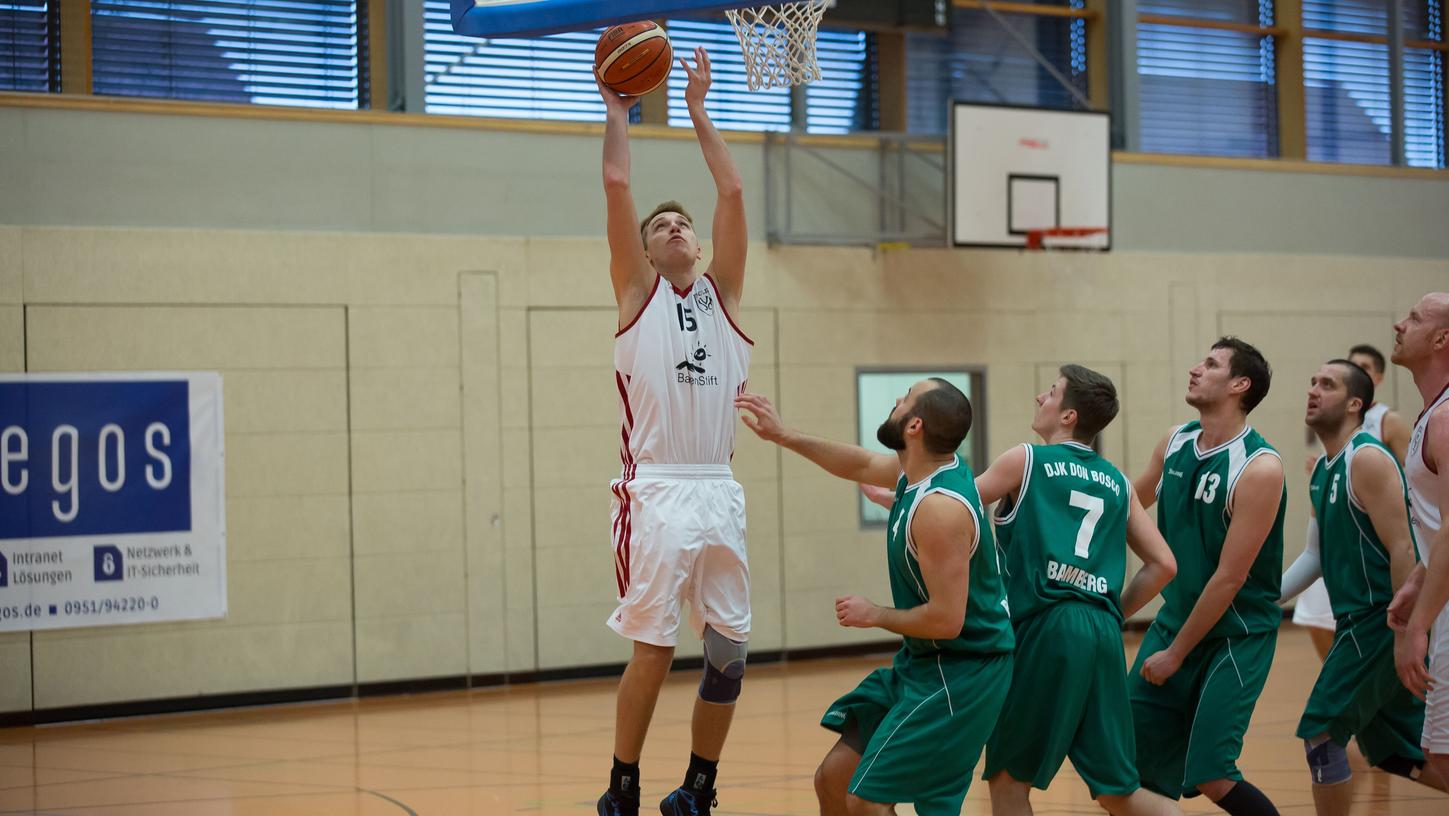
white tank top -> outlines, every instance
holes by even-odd
[[[1390,409],[1386,404],[1377,401],[1363,414],[1362,430],[1368,433],[1377,439],[1383,442],[1383,419]]]
[[[1426,408],[1417,420],[1412,431],[1405,462],[1405,475],[1409,489],[1411,517],[1421,561],[1428,563],[1428,549],[1441,526],[1441,508],[1437,506],[1437,481],[1444,476],[1449,463],[1437,462],[1441,474],[1431,472],[1424,460],[1424,442],[1429,420],[1435,409],[1449,401],[1449,383],[1439,394]],[[1439,421],[1447,421],[1442,416]]]
[[[637,464],[678,465],[728,465],[733,454],[736,426],[734,398],[745,390],[752,344],[726,312],[713,279],[706,275],[697,279],[688,291],[681,292],[660,276],[637,317],[616,335],[614,356],[622,419],[621,457],[626,471]]]

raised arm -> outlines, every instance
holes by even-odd
[[[708,273],[717,281],[724,309],[737,317],[743,290],[748,238],[741,178],[725,142],[706,111],[705,100],[712,80],[710,59],[706,50],[701,46],[695,50],[696,65],[692,69],[683,57],[680,62],[689,77],[685,95],[688,110],[708,168],[715,183],[717,198],[712,227],[712,257]]]
[[[884,487],[894,487],[900,477],[899,457],[873,452],[861,447],[818,438],[785,427],[772,404],[762,395],[747,393],[736,397],[735,406],[746,412],[741,415],[742,421],[762,439],[778,444],[803,456],[833,475],[846,480]]]
[[[1146,467],[1133,481],[1134,489],[1144,509],[1149,508],[1156,502],[1156,491],[1162,475],[1167,447],[1176,430],[1175,426],[1162,439],[1154,449],[1153,453]]]
[[[907,609],[881,607],[860,596],[847,596],[836,599],[837,621],[843,626],[864,628],[877,627],[905,636],[923,639],[949,639],[959,635],[964,624],[969,591],[969,558],[978,533],[974,516],[960,501],[937,493],[926,496],[920,503],[911,519],[910,536],[918,556],[927,596],[926,603]]]
[[[633,100],[614,93],[595,78],[606,107],[606,119],[603,152],[603,184],[607,208],[607,234],[610,250],[610,276],[619,313],[619,329],[638,313],[652,289],[655,273],[648,261],[639,229],[637,213],[631,190],[631,166],[628,136],[628,112]]]
[[[1143,566],[1124,590],[1120,600],[1124,618],[1129,618],[1139,611],[1176,576],[1177,566],[1174,554],[1134,492],[1131,498],[1127,528],[1127,545],[1143,562]]]
[[[983,472],[976,477],[975,482],[983,506],[988,506],[1008,496],[1018,497],[1024,478],[1024,471],[1027,460],[1027,445],[1017,445],[1001,455]]]
[[[1283,495],[1284,475],[1281,460],[1276,456],[1262,455],[1244,469],[1234,490],[1231,509],[1232,516],[1223,545],[1217,569],[1208,581],[1184,624],[1168,648],[1149,657],[1142,666],[1142,675],[1150,682],[1160,685],[1176,673],[1183,660],[1222,617],[1243,585],[1275,521]]]

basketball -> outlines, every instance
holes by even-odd
[[[668,78],[673,62],[672,43],[663,28],[650,20],[613,25],[603,33],[596,48],[595,65],[603,84],[617,93],[626,96],[641,96],[655,90]]]

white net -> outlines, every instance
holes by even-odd
[[[779,4],[725,11],[739,38],[751,91],[804,84],[819,79],[821,75],[816,56],[816,35],[824,12],[831,0],[788,0]]]

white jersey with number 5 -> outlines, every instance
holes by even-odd
[[[623,423],[621,453],[624,465],[728,465],[734,450],[736,423],[735,396],[744,391],[753,344],[726,313],[713,278],[704,274],[686,291],[680,291],[660,276],[637,317],[616,334],[615,363]]]

